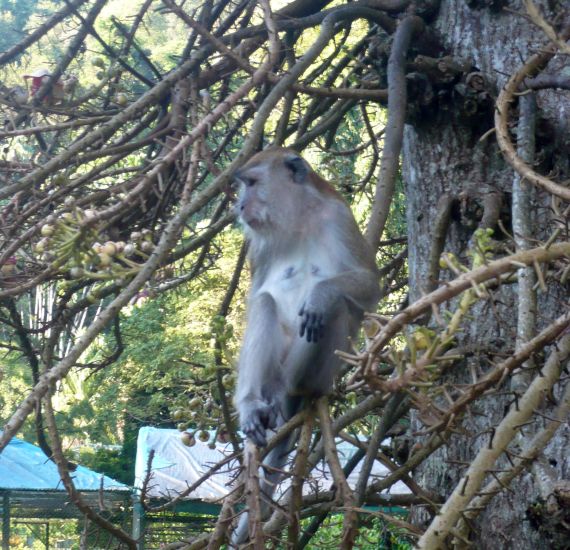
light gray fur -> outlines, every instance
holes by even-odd
[[[242,431],[259,446],[266,445],[266,430],[276,429],[297,412],[304,399],[328,394],[341,363],[333,351],[347,349],[350,337],[356,334],[364,312],[375,308],[379,295],[378,276],[373,253],[360,233],[351,211],[340,195],[314,173],[308,164],[288,149],[271,149],[254,156],[236,176],[241,188],[237,207],[249,245],[249,255],[252,271],[252,283],[248,303],[247,324],[239,361],[237,390],[234,401],[239,414]],[[269,454],[266,464],[282,469],[293,441],[287,441]],[[243,514],[233,538],[234,545],[247,540],[247,514]],[[279,476],[272,474],[260,488],[270,496]],[[308,329],[300,336],[302,323],[308,323]]]

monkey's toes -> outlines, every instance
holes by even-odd
[[[273,412],[273,407],[269,405],[265,405],[251,411],[247,418],[242,422],[242,430],[246,435],[250,439],[258,446],[262,447],[267,445],[266,434],[267,427],[272,427]]]
[[[242,429],[248,439],[252,440],[256,446],[260,447],[264,447],[268,444],[265,435],[265,428],[262,426],[252,422],[252,423],[243,426]]]

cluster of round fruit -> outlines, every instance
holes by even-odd
[[[185,446],[191,447],[196,444],[196,439],[204,443],[208,443],[208,447],[211,449],[216,449],[216,441],[224,444],[229,442],[229,433],[224,429],[219,429],[214,438],[211,438],[211,434],[206,430],[189,431],[185,430],[181,433],[180,437],[182,442]]]
[[[107,69],[107,62],[101,57],[96,57],[91,60],[92,65],[102,70],[98,70],[95,74],[96,79],[104,82],[113,77],[119,76],[121,72],[120,66],[114,65],[110,65]],[[129,102],[127,94],[122,91],[117,91],[113,99],[116,104],[122,107],[126,106]],[[111,83],[114,89],[118,90],[120,83],[115,82]]]
[[[103,243],[99,242],[101,234],[96,224],[83,223],[96,218],[97,212],[91,209],[82,209],[73,205],[73,198],[64,203],[73,209],[60,214],[48,216],[40,231],[42,237],[34,247],[43,262],[51,262],[52,266],[62,272],[66,272],[74,279],[87,278],[99,280],[108,279],[128,278],[135,275],[140,268],[140,260],[146,259],[153,250],[152,233],[149,229],[131,233],[129,242],[109,240]]]
[[[210,435],[208,431],[204,430],[199,431],[195,432],[190,431],[186,431],[182,432],[180,437],[183,444],[189,447],[193,447],[196,443],[196,436],[201,442],[205,443],[210,440]]]
[[[179,408],[173,411],[171,416],[173,421],[177,422],[177,428],[181,433],[181,440],[183,444],[190,447],[195,445],[196,440],[207,443],[210,448],[215,448],[216,440],[221,443],[227,443],[229,439],[228,431],[220,427],[213,438],[210,433],[205,427],[208,420],[211,421],[212,413],[216,407],[215,403],[211,398],[205,399],[198,396],[194,396],[189,400],[187,409]]]

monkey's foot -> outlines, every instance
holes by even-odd
[[[250,439],[258,446],[262,447],[267,445],[266,430],[274,428],[277,420],[278,408],[274,405],[261,400],[255,400],[247,404],[247,410],[241,416],[241,428],[245,435]]]

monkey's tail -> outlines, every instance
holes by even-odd
[[[282,471],[293,448],[298,438],[298,431],[294,431],[289,436],[279,443],[268,454],[262,463],[269,468],[260,468],[260,490],[265,496],[260,502],[262,518],[266,520],[270,512],[270,508],[267,502],[271,499],[276,488],[283,477]],[[241,515],[237,526],[231,537],[231,547],[237,548],[241,544],[247,542],[248,538],[248,529],[249,515],[247,511]],[[287,396],[284,405],[283,418],[278,427],[287,421],[303,408],[305,403],[306,398],[299,396]]]

